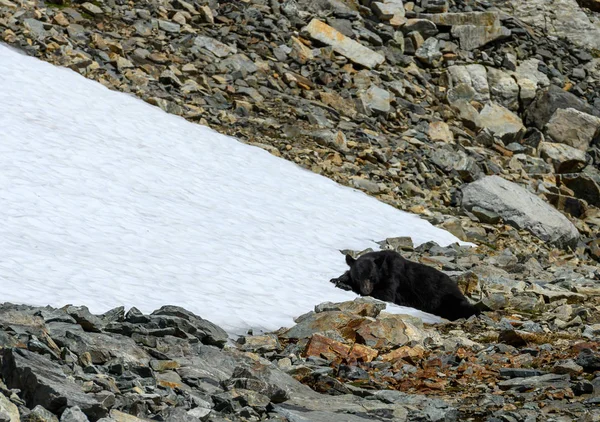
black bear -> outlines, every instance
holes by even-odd
[[[411,307],[452,320],[469,317],[481,313],[468,300],[462,293],[456,284],[445,274],[432,267],[407,260],[395,251],[386,250],[367,253],[356,259],[347,254],[346,261],[351,269],[340,277],[330,280],[338,287],[352,291],[363,296],[371,296],[380,300]]]

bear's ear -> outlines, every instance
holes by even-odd
[[[347,254],[345,259],[348,266],[352,266],[356,261],[351,255]]]

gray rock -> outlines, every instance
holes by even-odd
[[[9,388],[17,388],[21,390],[21,396],[30,408],[40,405],[52,412],[60,412],[65,406],[69,407],[78,406],[92,421],[107,415],[107,410],[93,397],[85,394],[79,385],[65,375],[61,367],[47,358],[25,350],[13,348],[4,351],[1,371],[3,380]]]
[[[366,107],[371,111],[378,114],[386,114],[390,112],[391,108],[391,104],[392,95],[387,91],[373,84],[370,88],[360,95],[360,98],[363,102]]]
[[[169,33],[179,33],[181,28],[179,24],[172,22],[159,19],[158,22],[159,28]]]
[[[499,370],[500,376],[504,377],[513,378],[527,378],[537,376],[545,375],[546,373],[542,371],[533,369],[523,368],[500,368]]]
[[[576,360],[576,364],[580,365],[587,372],[592,372],[600,370],[600,353],[594,351],[590,349],[583,349],[579,354]]]
[[[17,406],[13,403],[5,396],[0,392],[0,415],[4,415],[4,420],[7,422],[20,422],[20,418],[19,413]],[[3,418],[0,416],[0,420]]]
[[[517,111],[519,108],[519,86],[512,76],[498,69],[487,67],[487,74],[491,99],[512,111]]]
[[[472,101],[477,93],[472,86],[466,83],[459,83],[453,87],[448,90],[447,97],[448,103],[452,105],[458,101],[464,101],[468,102]]]
[[[567,145],[555,143],[541,142],[538,148],[541,157],[552,164],[556,173],[576,173],[583,169],[586,165],[587,160],[585,152]]]
[[[573,94],[565,91],[554,85],[552,85],[546,89],[541,91],[537,94],[535,99],[529,106],[525,113],[524,122],[529,126],[533,125],[542,131],[558,109],[564,109],[569,108],[595,116],[600,117],[599,112]]]
[[[237,52],[237,49],[229,46],[219,41],[209,37],[205,36],[197,36],[194,40],[193,45],[196,50],[201,48],[209,51],[217,57],[222,58]]]
[[[448,12],[449,4],[448,0],[423,0],[421,4],[422,8],[429,13],[444,13]]]
[[[465,100],[458,100],[452,103],[453,109],[457,111],[458,117],[463,123],[466,127],[472,130],[480,130],[483,126],[480,116],[475,107]]]
[[[60,422],[88,422],[89,420],[85,414],[81,410],[79,407],[72,407],[66,409],[61,416]]]
[[[439,41],[435,38],[431,37],[424,41],[424,43],[419,47],[415,53],[415,57],[425,64],[432,66],[436,66],[442,58],[442,54],[439,49]]]
[[[526,130],[519,116],[502,106],[493,102],[485,105],[479,116],[481,126],[490,130],[494,135],[502,140],[506,144],[513,142],[519,142],[523,137]]]
[[[464,25],[454,25],[451,31],[452,36],[458,39],[462,49],[469,51],[479,48],[490,42],[506,38],[511,36],[511,32],[509,29],[502,26],[486,26]]]
[[[407,34],[414,31],[418,32],[422,35],[424,39],[434,36],[439,32],[436,25],[432,21],[425,19],[408,19],[401,29],[403,33]]]
[[[305,29],[304,29],[312,39],[323,43],[332,47],[335,52],[343,56],[356,63],[369,68],[373,68],[381,64],[385,61],[385,57],[380,54],[375,52],[359,43],[347,37],[328,25],[322,22],[317,19],[313,19]]]
[[[579,233],[573,224],[558,211],[541,199],[516,184],[503,179],[498,176],[489,176],[462,187],[462,207],[470,211],[473,207],[477,207],[494,212],[500,215],[504,221],[518,228],[527,230],[543,240],[561,247],[574,246],[579,238]]]
[[[90,14],[95,16],[102,15],[103,13],[102,9],[94,4],[89,2],[84,2],[81,6],[84,11]]]
[[[449,66],[447,70],[450,89],[460,84],[465,84],[473,88],[475,92],[473,99],[482,103],[487,103],[490,99],[490,90],[488,82],[487,72],[484,66],[477,64],[472,64],[464,66]]]
[[[597,20],[593,22],[590,18],[579,6],[576,0],[561,0],[550,2],[543,0],[530,0],[526,1],[518,0],[509,0],[501,3],[512,14],[527,24],[543,30],[550,35],[562,38],[566,38],[577,45],[592,49],[600,50],[600,24]]]
[[[559,108],[553,114],[545,126],[545,134],[556,142],[563,143],[583,151],[587,151],[592,141],[600,140],[600,118],[577,110],[573,108]]]
[[[552,369],[552,372],[558,374],[570,374],[575,375],[580,374],[583,370],[583,366],[579,365],[572,359],[566,359],[568,360],[559,361],[555,363]]]
[[[28,29],[35,38],[40,39],[46,38],[48,36],[48,32],[44,28],[44,23],[38,20],[30,18],[26,18],[23,22],[26,29]]]
[[[85,331],[96,332],[100,332],[105,324],[100,318],[90,313],[89,309],[85,306],[69,306],[64,309]]]
[[[447,172],[456,171],[465,182],[470,182],[478,179],[483,176],[483,172],[472,157],[461,151],[454,151],[444,148],[437,148],[431,152],[430,158],[435,165]]]
[[[207,320],[204,319],[183,308],[176,306],[166,305],[155,311],[150,315],[155,316],[166,316],[175,317],[188,322],[192,328],[183,327],[180,323],[180,328],[192,335],[196,337],[205,344],[213,345],[222,347],[228,339],[227,333],[221,328]]]
[[[59,422],[58,417],[51,412],[44,408],[43,406],[37,405],[32,410],[28,417],[28,421],[43,422]]]
[[[383,0],[379,2],[377,1],[371,3],[371,7],[373,11],[377,16],[379,18],[383,20],[390,20],[395,17],[405,17],[405,11],[402,0]]]
[[[519,391],[523,391],[540,388],[553,388],[557,389],[562,388],[567,388],[569,385],[569,375],[551,374],[523,378],[521,377],[498,382],[498,386],[503,390],[515,389]]]

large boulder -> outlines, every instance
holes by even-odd
[[[562,143],[578,149],[582,151],[586,151],[592,142],[600,138],[600,118],[577,110],[573,108],[561,108],[556,110],[546,125],[545,128],[546,135],[556,142]]]
[[[506,223],[510,224],[517,228],[527,230],[543,240],[560,247],[575,246],[579,237],[579,233],[573,224],[562,214],[544,201],[513,182],[508,181],[498,176],[488,176],[462,187],[462,207],[469,211],[476,207],[490,212],[494,212],[502,217]]]
[[[557,143],[541,142],[538,148],[541,157],[554,166],[555,173],[575,173],[580,171],[586,166],[586,156],[585,152],[567,145]]]
[[[526,129],[519,116],[499,104],[491,102],[486,104],[479,116],[481,126],[488,129],[493,133],[495,137],[500,138],[505,144],[509,144],[513,142],[520,142],[525,134]]]
[[[524,120],[527,126],[535,126],[542,131],[558,109],[564,109],[571,108],[581,112],[600,117],[600,112],[573,94],[563,90],[555,85],[550,85],[548,88],[538,92],[535,99],[528,108],[525,113]]]
[[[3,350],[1,374],[7,386],[21,390],[21,395],[30,409],[40,405],[54,413],[60,414],[68,407],[78,406],[90,420],[95,421],[107,415],[107,409],[93,397],[84,393],[83,389],[71,378],[67,377],[60,366],[44,356],[22,349],[15,348]]]

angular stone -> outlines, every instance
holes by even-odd
[[[452,105],[458,101],[465,101],[469,103],[475,98],[476,92],[472,86],[466,83],[460,83],[449,89],[448,88],[447,97],[448,103]]]
[[[587,372],[592,372],[600,370],[600,353],[587,348],[582,350],[581,351],[576,360],[576,364],[580,365]]]
[[[563,143],[585,152],[588,149],[591,142],[596,140],[600,140],[600,118],[579,111],[573,108],[560,108],[555,111],[548,122],[545,127],[545,134],[556,142]]]
[[[538,148],[541,157],[552,164],[556,173],[575,173],[581,171],[586,165],[586,156],[585,152],[567,145],[557,143],[541,142]]]
[[[442,58],[442,54],[439,49],[439,42],[436,38],[432,37],[424,41],[424,43],[419,47],[415,53],[415,57],[425,64],[432,66],[437,66]]]
[[[81,6],[84,11],[90,14],[95,16],[102,15],[103,13],[102,9],[94,4],[89,2],[84,2]]]
[[[282,348],[278,340],[276,335],[270,334],[265,335],[255,336],[249,336],[241,337],[238,341],[239,346],[241,350],[246,351],[250,351],[260,353],[275,351]]]
[[[584,173],[579,174],[567,174],[561,175],[559,179],[561,184],[575,192],[575,196],[584,200],[589,204],[600,208],[600,178],[593,178],[591,175]]]
[[[380,19],[388,21],[395,17],[405,17],[405,11],[402,0],[383,0],[379,2],[372,2],[371,7],[373,11],[377,16]]]
[[[578,231],[570,221],[558,211],[538,197],[516,184],[503,179],[498,176],[488,176],[462,187],[462,207],[470,211],[473,207],[477,207],[494,212],[501,216],[505,222],[518,228],[528,230],[542,240],[561,247],[575,245],[579,237]]]
[[[509,29],[502,26],[486,26],[464,25],[453,25],[451,32],[452,36],[459,40],[460,47],[464,50],[470,51],[481,47],[490,42],[511,37],[511,32]]]
[[[512,111],[517,111],[519,108],[519,86],[512,76],[498,69],[489,67],[487,70],[488,81],[491,99]]]
[[[476,131],[482,128],[482,123],[477,109],[466,100],[458,100],[452,103],[453,109],[457,111],[458,117],[463,123],[466,127],[472,130]],[[493,135],[491,131],[485,130],[491,134],[493,141]]]
[[[408,19],[401,29],[403,33],[407,34],[415,31],[419,33],[426,39],[436,35],[439,31],[436,26],[432,21],[425,19]]]
[[[346,359],[351,349],[351,346],[329,338],[316,333],[311,336],[307,345],[303,352],[306,357],[314,356],[324,358],[331,362],[337,361],[338,363],[342,360]]]
[[[552,372],[558,374],[566,374],[577,375],[583,372],[583,366],[579,365],[572,359],[568,359],[566,360],[558,361],[553,365]]]
[[[207,50],[217,57],[222,58],[237,52],[237,49],[229,46],[219,41],[209,37],[203,36],[197,36],[194,41],[194,47],[198,48],[202,48]]]
[[[513,142],[519,142],[524,136],[526,129],[518,115],[517,115],[500,105],[492,102],[493,103],[486,104],[485,106],[479,115],[481,126],[490,130],[494,135],[502,140],[506,144]]]
[[[439,26],[469,25],[486,27],[487,26],[500,26],[500,21],[498,12],[467,12],[465,13],[449,13],[431,14],[421,13],[417,14],[417,17],[423,19],[427,19]]]
[[[23,20],[24,27],[37,39],[42,39],[48,37],[48,32],[44,29],[44,25],[41,21],[31,18],[27,18]]]
[[[525,113],[524,121],[529,126],[533,125],[542,131],[558,109],[565,109],[570,108],[593,116],[600,117],[600,112],[592,107],[570,92],[565,91],[554,85],[550,85],[547,89],[541,91],[536,95],[535,99],[529,106]],[[531,78],[531,72],[527,69],[523,69],[524,73],[529,73]],[[537,70],[537,60],[536,62],[536,72]]]
[[[388,91],[381,88],[373,84],[370,88],[363,93],[360,94],[360,98],[369,110],[375,113],[380,114],[386,114],[390,112],[391,108],[391,104],[392,95]]]
[[[129,414],[114,409],[110,411],[110,421],[121,422],[148,422],[148,420],[141,419]]]
[[[431,13],[444,13],[448,12],[449,4],[448,0],[423,0],[421,5],[426,12]]]
[[[70,316],[74,318],[77,323],[86,331],[93,332],[100,332],[105,325],[103,321],[98,317],[90,313],[89,309],[85,306],[68,306],[65,310]]]
[[[159,19],[158,22],[159,28],[166,32],[171,33],[179,33],[181,28],[181,25],[179,24],[164,20]]]
[[[330,26],[322,22],[317,19],[313,19],[305,29],[311,38],[332,47],[335,52],[347,58],[353,62],[368,68],[373,68],[381,64],[385,61],[385,56],[373,51],[359,43],[347,37]]]
[[[31,411],[27,418],[28,421],[43,422],[59,422],[58,417],[51,412],[44,408],[43,406],[37,405]]]
[[[569,387],[569,375],[553,374],[548,374],[544,375],[524,378],[516,378],[499,382],[498,385],[502,390],[506,390],[515,389],[519,391],[525,391],[538,388],[550,388],[557,389]]]
[[[436,121],[429,124],[428,134],[429,138],[433,141],[440,141],[446,143],[452,143],[454,139],[453,133],[447,123],[440,121]]]
[[[54,413],[58,413],[66,406],[70,407],[77,406],[93,421],[106,415],[108,411],[98,401],[91,396],[84,394],[82,388],[71,379],[66,376],[60,366],[43,356],[21,349],[10,349],[4,351],[1,370],[3,379],[9,388],[17,388],[21,390],[21,396],[30,408],[40,405]]]
[[[226,342],[228,338],[227,334],[223,329],[209,321],[204,319],[181,307],[169,305],[165,305],[151,314],[153,316],[165,316],[179,318],[189,324],[182,324],[175,320],[174,322],[184,331],[196,337],[203,343],[222,347]]]
[[[451,66],[447,68],[450,88],[453,88],[460,84],[465,84],[473,88],[475,92],[473,99],[482,103],[487,103],[490,99],[490,90],[488,82],[487,71],[484,66],[477,64],[472,64],[464,66]]]
[[[315,306],[315,313],[335,311],[339,311],[356,316],[376,318],[387,306],[385,302],[369,297],[357,297],[354,301],[350,301],[337,303],[325,302]]]
[[[364,317],[355,316],[341,311],[336,312],[312,313],[297,321],[297,324],[281,334],[280,337],[294,339],[310,338],[314,333],[318,333],[330,330],[340,329],[347,326],[358,326],[364,319]]]
[[[452,151],[445,148],[437,148],[431,152],[430,157],[434,164],[446,172],[456,171],[465,182],[470,182],[478,179],[484,174],[473,158],[462,151]]]
[[[291,51],[288,55],[300,64],[304,64],[314,59],[314,56],[312,50],[301,42],[297,37],[291,37]]]
[[[319,95],[322,102],[327,105],[333,108],[337,111],[343,115],[351,118],[355,117],[357,113],[356,108],[351,100],[343,97],[336,92],[320,92]]]
[[[13,403],[5,396],[0,392],[0,419],[2,419],[2,415],[4,415],[4,419],[8,422],[20,422],[20,417],[19,412],[17,406]]]

